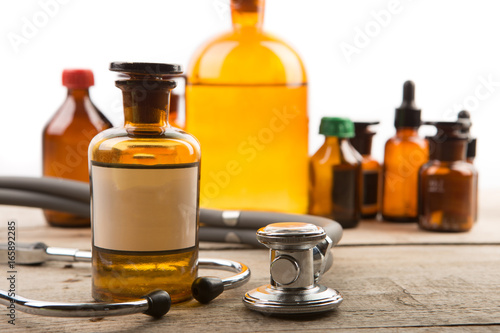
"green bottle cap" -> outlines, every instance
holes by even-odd
[[[319,133],[328,136],[333,136],[345,138],[351,138],[355,136],[354,124],[351,120],[347,118],[331,117],[322,117],[320,126]]]

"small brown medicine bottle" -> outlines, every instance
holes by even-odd
[[[89,87],[94,85],[93,71],[86,69],[65,69],[62,75],[62,84],[68,89],[66,99],[62,105],[45,127],[43,131],[43,175],[49,177],[57,177],[86,182],[89,182],[88,161],[88,147],[90,142],[95,135],[105,129],[112,127],[110,122],[95,106],[89,96]],[[90,227],[90,219],[77,216],[72,214],[48,210],[44,210],[45,218],[50,225],[61,227]]]
[[[463,130],[469,137],[467,146],[466,161],[471,164],[473,164],[476,156],[476,151],[477,139],[470,136],[470,127],[468,127]],[[474,215],[474,221],[476,222],[478,218],[478,185],[479,187],[478,178],[478,172],[476,172],[474,183],[475,183],[474,196],[474,203],[473,207]],[[458,117],[458,121],[465,121],[470,120],[470,113],[465,110],[459,112]]]
[[[475,138],[470,138],[468,142],[467,148],[466,161],[472,165],[474,162],[476,155],[476,149],[477,139]],[[479,184],[478,177],[480,172],[476,172],[475,177],[475,182],[474,180],[475,185],[474,194],[474,208],[473,206],[474,214],[474,220],[476,223],[478,219],[479,203],[478,199],[479,195],[478,192]]]
[[[471,229],[474,223],[474,196],[476,171],[473,165],[466,161],[466,155],[468,135],[462,132],[465,126],[471,126],[461,121],[456,122],[443,122],[427,123],[435,126],[438,130],[436,136],[428,137],[430,148],[430,160],[421,167],[419,174],[420,211],[419,226],[423,229],[435,231],[445,231],[452,232],[467,231]]]
[[[415,93],[415,84],[411,81],[405,81],[403,91],[403,100],[401,106],[396,109],[395,123],[396,131],[396,135],[387,141],[385,147],[383,174],[383,184],[382,207],[381,212],[384,220],[396,222],[418,222],[418,170],[428,159],[428,144],[426,140],[418,135],[418,130],[421,124],[421,110],[417,108],[414,101]]]
[[[361,217],[361,182],[362,174],[361,169],[362,157],[353,147],[348,139],[354,137],[354,125],[348,118],[324,117],[321,121],[319,133],[325,135],[325,142],[310,159],[309,213],[334,219],[340,223],[344,228],[351,228],[357,226]]]
[[[355,132],[355,137],[350,139],[353,146],[361,155],[363,159],[362,162],[362,201],[361,212],[363,218],[375,218],[379,212],[380,190],[381,166],[378,161],[371,156],[372,139],[376,133],[371,130],[370,126],[379,124],[379,122],[354,122]]]
[[[169,293],[173,302],[178,302],[192,298],[191,286],[197,276],[198,248],[198,210],[200,162],[200,147],[196,138],[168,123],[170,92],[177,84],[169,76],[181,73],[181,66],[172,64],[112,62],[109,70],[123,74],[115,84],[123,93],[125,125],[104,131],[92,140],[89,149],[89,159],[91,176],[92,258],[92,295],[98,301],[117,301],[140,297],[161,288]]]

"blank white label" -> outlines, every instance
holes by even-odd
[[[186,167],[172,168],[129,168],[92,165],[91,175],[92,183],[92,219],[93,241],[95,246],[105,249],[121,251],[165,251],[185,249],[196,245],[197,229],[197,213],[199,164],[190,164]]]

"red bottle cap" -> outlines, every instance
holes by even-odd
[[[62,74],[62,84],[69,89],[85,89],[89,87],[94,85],[94,79],[93,72],[88,69],[65,69]]]

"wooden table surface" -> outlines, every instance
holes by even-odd
[[[415,224],[398,224],[369,221],[362,222],[358,228],[345,231],[343,240],[334,250],[334,266],[321,280],[322,284],[339,290],[344,295],[344,301],[337,310],[318,316],[284,318],[268,316],[246,309],[240,300],[246,291],[269,282],[268,251],[240,246],[202,243],[200,256],[204,258],[225,258],[243,262],[251,268],[252,278],[245,286],[224,292],[221,296],[208,305],[202,305],[193,300],[174,306],[164,318],[156,320],[141,314],[119,317],[109,317],[100,320],[40,317],[16,311],[16,326],[8,324],[6,307],[0,308],[0,332],[135,332],[139,331],[154,332],[273,332],[290,331],[313,332],[336,330],[343,332],[449,332],[500,332],[500,207],[497,202],[498,191],[481,193],[480,219],[471,232],[452,234],[420,231]],[[86,263],[75,263],[69,268],[63,262],[51,262],[37,267],[17,266],[16,293],[25,297],[50,301],[77,302],[92,301],[90,293],[90,266]],[[0,206],[0,242],[5,242],[7,233],[7,221],[14,218],[17,223],[17,242],[42,241],[51,246],[90,249],[90,229],[62,229],[46,227],[40,209]],[[0,281],[0,289],[8,289],[7,266],[0,265],[3,272]]]

